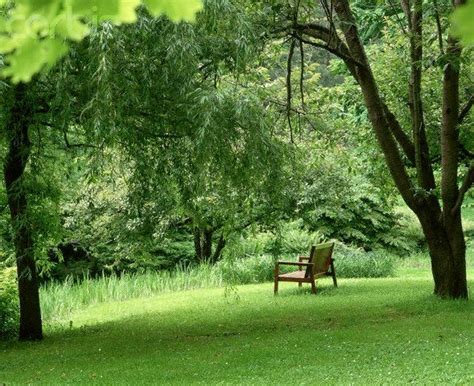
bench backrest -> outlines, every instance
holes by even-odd
[[[315,246],[311,249],[311,253],[309,262],[313,263],[313,267],[309,266],[306,271],[306,277],[309,277],[311,274],[311,270],[314,275],[322,273],[328,272],[332,259],[332,255],[334,247],[334,242],[329,242],[327,243],[319,244]]]

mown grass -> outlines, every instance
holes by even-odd
[[[0,348],[0,382],[54,384],[60,383],[129,384],[159,383],[176,384],[322,384],[379,384],[432,383],[469,384],[474,382],[473,319],[474,305],[472,301],[442,301],[431,295],[432,284],[428,271],[420,270],[417,276],[379,279],[340,279],[340,288],[334,289],[328,279],[321,280],[319,294],[313,297],[306,290],[300,291],[292,284],[282,284],[280,295],[274,298],[271,283],[237,287],[235,292],[222,289],[203,289],[94,305],[71,314],[72,327],[67,330],[57,330],[54,325],[47,326],[45,342],[36,343],[1,343]]]

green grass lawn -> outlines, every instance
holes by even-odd
[[[0,383],[28,383],[133,384],[148,383],[316,384],[431,383],[474,384],[474,303],[470,301],[443,301],[432,296],[432,282],[428,271],[422,268],[417,271],[398,271],[398,278],[378,279],[340,279],[340,288],[333,290],[329,279],[322,280],[319,294],[314,296],[305,291],[299,291],[294,283],[281,283],[281,294],[274,298],[271,283],[237,287],[234,292],[221,289],[204,289],[159,295],[154,297],[99,304],[72,313],[72,327],[65,329],[53,324],[47,326],[45,341],[38,343],[0,343]]]

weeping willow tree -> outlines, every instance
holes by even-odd
[[[262,192],[278,182],[278,174],[269,173],[269,165],[277,165],[283,158],[282,146],[271,136],[271,119],[252,91],[242,87],[236,74],[242,73],[257,51],[259,32],[251,29],[245,18],[244,9],[228,1],[210,1],[198,16],[195,24],[182,23],[176,24],[165,18],[155,19],[142,8],[135,24],[118,26],[111,21],[88,26],[87,36],[79,42],[70,42],[67,55],[47,71],[22,72],[15,67],[15,60],[25,47],[17,41],[13,51],[6,52],[8,63],[4,73],[14,75],[11,83],[2,89],[3,100],[2,129],[7,150],[4,156],[4,178],[13,227],[19,282],[20,306],[20,340],[42,339],[42,327],[33,229],[28,212],[28,201],[32,194],[25,182],[25,171],[29,171],[32,151],[41,148],[41,141],[60,144],[67,149],[89,149],[97,164],[107,148],[120,152],[124,164],[119,166],[128,170],[133,202],[144,203],[162,202],[160,195],[177,194],[184,212],[193,218],[194,228],[201,230],[203,243],[212,223],[202,213],[200,202],[217,193],[230,211],[249,201],[249,192]],[[226,224],[236,223],[233,215],[223,216]],[[61,55],[57,55],[42,64],[51,66]],[[220,18],[224,14],[236,22],[231,25]],[[49,34],[42,38],[35,35],[40,45],[49,39]],[[41,12],[45,9],[31,6],[30,10]],[[223,247],[221,242],[215,249],[214,255]],[[30,83],[14,82],[28,79],[32,75]]]
[[[193,27],[187,24],[176,25],[164,20],[154,20],[143,15],[137,27],[123,27],[112,32],[105,28],[98,33],[89,49],[95,52],[98,44],[106,48],[102,55],[89,63],[88,70],[98,83],[94,90],[86,87],[76,93],[89,93],[88,100],[94,100],[93,105],[86,106],[81,120],[93,126],[92,132],[122,154],[127,169],[130,198],[145,225],[156,224],[163,218],[166,206],[176,215],[185,217],[194,236],[196,256],[199,260],[215,261],[219,258],[229,234],[248,225],[264,211],[272,211],[256,203],[272,195],[275,206],[282,174],[280,166],[286,159],[285,146],[273,136],[274,118],[252,88],[246,84],[245,71],[259,53],[259,32],[251,29],[243,8],[229,1],[209,2]],[[233,25],[222,22],[222,14],[239,21]]]
[[[33,230],[28,218],[27,193],[23,177],[28,164],[32,148],[35,144],[31,141],[30,131],[34,126],[38,131],[51,127],[58,128],[64,132],[64,138],[67,142],[66,129],[70,122],[64,122],[58,127],[57,115],[61,115],[57,104],[53,103],[54,95],[64,86],[61,82],[74,81],[74,75],[59,77],[57,72],[48,74],[40,73],[42,69],[54,67],[57,61],[67,53],[68,45],[67,41],[82,41],[95,26],[103,20],[111,20],[116,24],[136,21],[136,9],[142,2],[134,1],[111,0],[99,7],[93,4],[75,1],[67,3],[61,0],[51,0],[39,2],[16,0],[18,1],[0,1],[1,12],[0,25],[0,51],[3,55],[2,60],[2,75],[10,78],[11,83],[2,85],[2,140],[6,141],[6,153],[4,157],[4,179],[13,228],[19,284],[20,316],[19,339],[24,340],[32,340],[43,339],[37,273],[34,253]],[[192,19],[201,6],[200,0],[185,0],[172,4],[158,0],[145,0],[146,5],[156,14],[165,14],[176,20],[185,19]]]

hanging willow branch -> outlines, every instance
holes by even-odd
[[[300,60],[300,77],[299,86],[300,90],[301,98],[302,109],[305,110],[304,90],[303,86],[304,80],[304,50],[303,41],[299,40]]]
[[[433,2],[435,13],[434,12],[436,22],[438,38],[438,42],[441,53],[443,56],[445,52],[444,52],[442,28],[437,1],[433,0]]]
[[[294,143],[293,136],[293,130],[291,122],[292,97],[291,77],[292,73],[292,63],[296,41],[295,39],[292,39],[290,45],[287,63],[286,87],[287,89],[287,118],[290,131],[290,139],[291,143]]]

